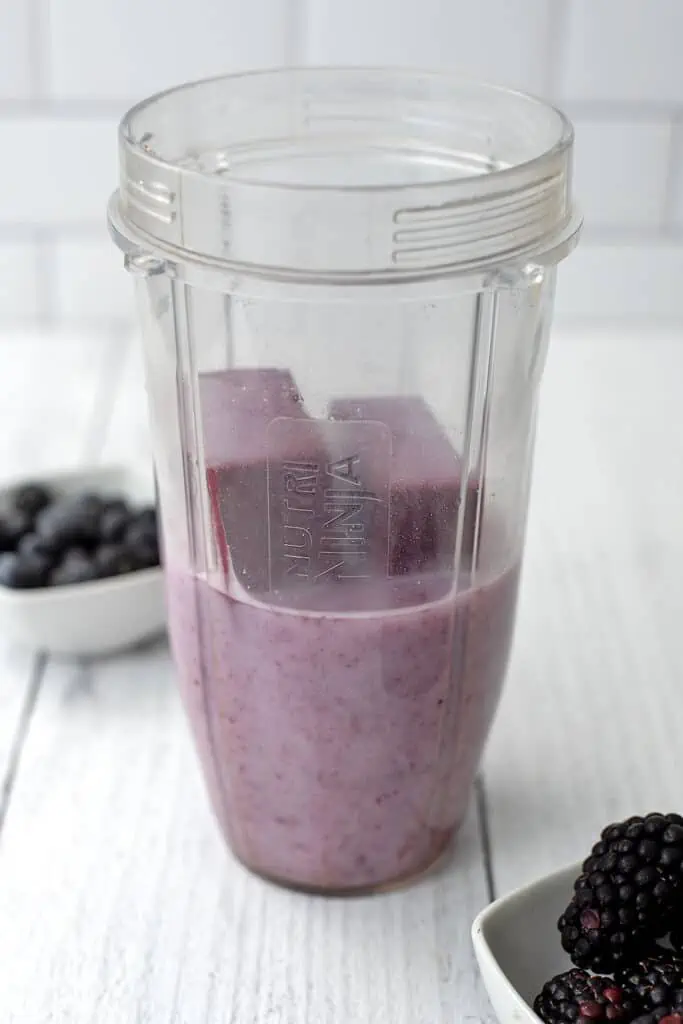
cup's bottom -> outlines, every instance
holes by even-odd
[[[241,864],[253,874],[274,885],[304,894],[343,898],[369,895],[389,892],[414,883],[434,871],[449,855],[458,830],[458,826],[441,832],[437,841],[431,845],[429,855],[420,863],[406,871],[385,880],[342,886],[336,885],[310,884],[302,880],[270,873],[249,861],[230,846],[232,853]]]

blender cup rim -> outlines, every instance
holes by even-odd
[[[574,245],[582,222],[571,201],[573,131],[570,121],[557,108],[527,93],[463,78],[450,73],[409,68],[324,67],[264,69],[218,76],[176,86],[141,101],[125,114],[119,126],[120,186],[110,205],[109,223],[117,243],[128,252],[138,249],[178,264],[312,283],[386,282],[470,273],[522,262],[558,262]]]
[[[119,138],[122,145],[139,151],[147,162],[174,169],[178,167],[177,160],[167,158],[148,148],[143,140],[133,138],[132,123],[135,118],[149,111],[162,101],[213,85],[245,82],[251,80],[279,79],[291,76],[303,78],[346,76],[360,80],[365,76],[393,76],[408,81],[426,79],[456,88],[466,88],[481,95],[481,99],[517,101],[540,113],[553,114],[557,120],[556,140],[527,159],[490,168],[485,176],[500,181],[518,172],[529,169],[571,148],[574,141],[574,130],[571,121],[556,105],[530,92],[443,71],[420,67],[402,67],[398,65],[340,65],[277,66],[215,75],[189,81],[159,91],[141,100],[126,111],[119,123]],[[400,183],[354,183],[341,185],[324,182],[293,182],[249,176],[232,171],[226,179],[231,185],[273,190],[309,192],[401,192],[415,189],[416,181]],[[421,189],[431,190],[457,183],[461,185],[481,180],[483,174],[452,174],[419,184]],[[182,174],[211,179],[215,172],[183,164]]]

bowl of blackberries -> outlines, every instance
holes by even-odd
[[[502,1024],[595,1024],[602,1021],[624,1024],[683,1024],[683,815],[655,813],[633,817],[606,826],[581,864],[563,869],[490,904],[475,920],[472,932],[475,951],[490,1000]]]
[[[0,489],[0,631],[15,642],[57,653],[72,655],[101,654],[134,645],[163,632],[165,620],[157,518],[150,481],[144,474],[121,467],[106,467],[14,482]]]

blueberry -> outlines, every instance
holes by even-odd
[[[6,553],[0,556],[0,585],[15,589],[26,589],[42,587],[46,584],[49,570],[49,564],[47,560],[38,555],[21,555],[14,553]]]
[[[6,523],[6,519],[5,515],[0,513],[0,553],[5,552],[13,551],[15,547],[15,543],[11,532]]]
[[[36,555],[45,559],[52,564],[53,564],[58,553],[58,549],[46,539],[35,533],[31,532],[23,536],[19,542],[17,548],[17,552],[21,555],[31,556]]]
[[[105,507],[105,500],[101,497],[93,492],[86,491],[69,496],[63,500],[69,503],[72,507],[81,509],[82,510],[86,509],[92,512],[96,512],[101,513]]]
[[[137,568],[136,561],[125,545],[121,544],[102,544],[96,550],[93,557],[98,574],[102,578],[129,573]]]
[[[136,514],[136,521],[143,524],[151,531],[156,533],[158,528],[157,523],[157,511],[155,506],[145,506]]]
[[[127,542],[127,546],[133,559],[135,564],[135,568],[140,569],[150,568],[158,566],[160,562],[159,548],[155,541],[147,540],[141,540],[134,543]]]
[[[12,504],[15,509],[31,517],[35,517],[41,510],[50,504],[53,499],[51,491],[46,487],[40,484],[31,482],[18,487],[14,492],[12,496]]]
[[[43,510],[37,517],[35,526],[36,532],[54,548],[63,550],[76,545],[93,546],[99,538],[99,527],[102,508],[101,500],[95,496],[84,495],[75,497],[66,497],[58,500]]]
[[[124,505],[124,508],[116,507],[105,507],[100,520],[100,534],[101,540],[107,543],[115,543],[122,540],[131,521],[131,516],[129,511]]]
[[[144,513],[137,515],[126,531],[124,542],[135,561],[137,569],[148,568],[158,565],[160,560],[157,531],[149,516]]]
[[[93,560],[89,558],[86,552],[78,548],[73,548],[67,552],[63,560],[50,574],[49,581],[51,585],[56,586],[82,583],[94,580],[98,575],[97,569]]]
[[[157,515],[155,507],[146,507],[133,514],[127,534],[134,538],[139,538],[144,537],[149,540],[157,541],[158,537]]]
[[[17,509],[10,509],[0,515],[0,551],[14,551],[22,537],[31,531],[33,525],[31,516]]]
[[[120,497],[115,498],[109,498],[104,501],[104,511],[111,511],[124,512],[130,514],[130,508],[127,501]]]

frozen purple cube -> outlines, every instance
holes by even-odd
[[[209,494],[214,538],[222,567],[227,580],[233,572],[241,586],[250,591],[265,592],[270,588],[269,533],[273,529],[272,516],[282,515],[280,506],[269,502],[269,473],[282,478],[286,477],[288,464],[292,466],[292,474],[305,476],[307,466],[313,473],[325,456],[313,433],[295,434],[291,432],[273,431],[272,424],[280,418],[310,422],[293,378],[287,370],[264,368],[260,369],[234,369],[200,374],[199,386],[207,485]]]
[[[385,574],[388,545],[389,485],[391,438],[388,429],[378,424],[340,423],[310,419],[290,372],[273,369],[225,370],[201,375],[199,381],[207,482],[214,539],[228,591],[232,584],[283,603],[308,603],[314,608],[326,583],[348,584]]]
[[[339,399],[330,404],[329,414],[332,418],[342,420],[378,421],[386,425],[391,433],[392,441],[390,503],[389,573],[395,575],[453,568],[458,520],[460,512],[462,477],[461,460],[428,405],[418,396],[375,396]],[[465,532],[463,537],[462,560],[465,565],[472,564],[478,491],[474,484],[468,484],[465,494]]]

